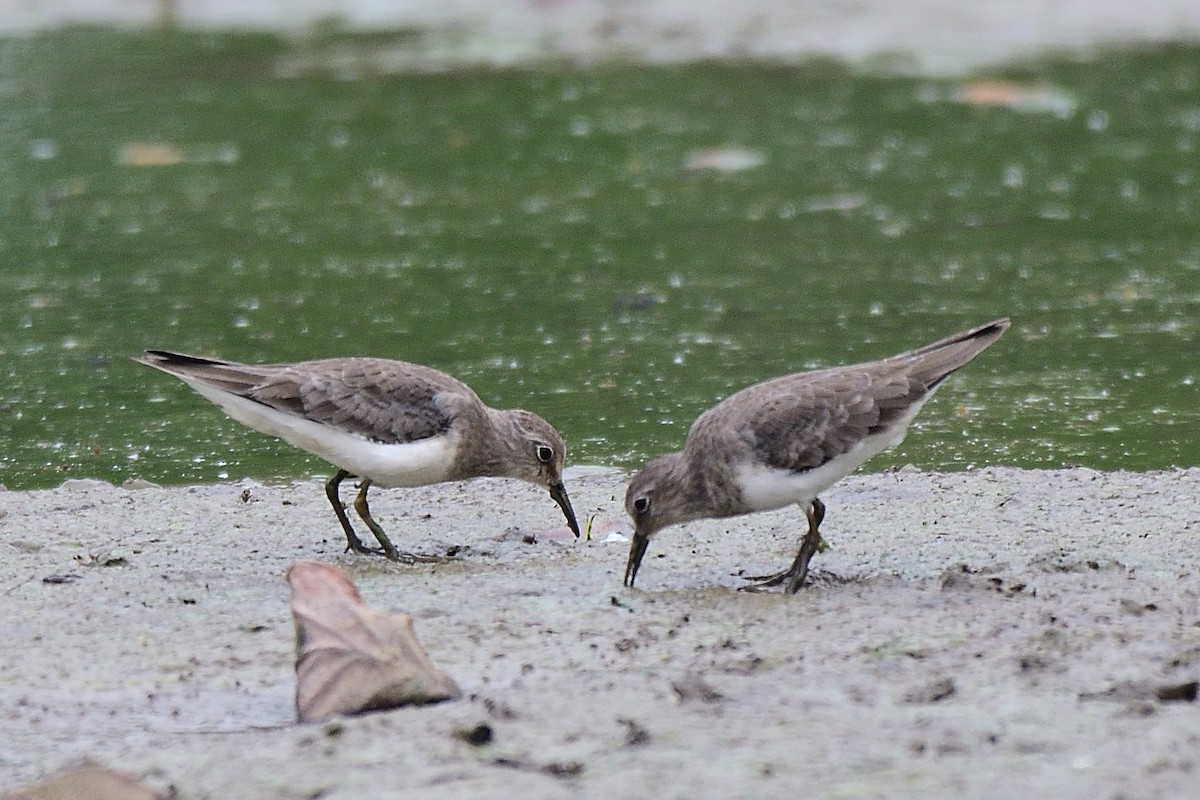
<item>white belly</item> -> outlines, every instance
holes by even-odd
[[[199,382],[187,381],[191,387],[218,406],[233,419],[256,430],[277,437],[298,448],[318,456],[338,467],[383,487],[411,487],[440,482],[446,478],[454,461],[457,448],[457,438],[450,434],[404,444],[381,444],[336,428],[286,413]]]

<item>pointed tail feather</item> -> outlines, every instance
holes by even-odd
[[[996,341],[1011,325],[1010,319],[1002,318],[979,327],[965,331],[897,357],[913,363],[912,375],[925,383],[931,389],[955,371],[963,366]]]
[[[234,362],[229,362],[160,350],[147,350],[144,355],[131,359],[172,375],[190,384],[201,383],[238,395],[243,395],[262,381],[263,375],[258,368]]]

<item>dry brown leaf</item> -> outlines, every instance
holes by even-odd
[[[13,790],[0,796],[0,800],[159,800],[159,795],[129,776],[92,764],[86,764],[65,771],[37,783]]]
[[[348,715],[409,705],[433,703],[456,698],[462,693],[452,678],[435,668],[415,636],[411,616],[379,614],[366,606],[352,583],[338,569],[322,563],[307,561],[294,564],[287,573],[297,638],[297,675],[296,706],[300,722],[317,722],[342,714]]]
[[[217,144],[213,145],[197,144],[185,146],[164,142],[131,142],[122,145],[117,151],[117,163],[123,166],[140,167],[162,167],[201,163],[232,164],[238,162],[239,154],[237,147],[231,144]]]
[[[180,148],[172,144],[160,143],[129,143],[121,147],[118,154],[118,161],[121,165],[142,167],[153,166],[173,166],[186,162],[186,156]]]
[[[978,107],[998,107],[1027,112],[1048,112],[1067,117],[1074,113],[1078,103],[1073,94],[1061,88],[1045,85],[1024,84],[996,79],[976,79],[961,85],[954,93],[953,97],[957,102]]]

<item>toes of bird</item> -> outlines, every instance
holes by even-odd
[[[785,572],[765,575],[744,575],[736,576],[745,581],[766,586],[772,586],[780,584],[789,575]]]

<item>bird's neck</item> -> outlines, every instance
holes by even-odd
[[[460,442],[454,473],[451,479],[466,479],[478,477],[525,477],[512,474],[512,465],[519,462],[517,449],[523,439],[513,417],[502,410],[485,408],[486,422],[474,427],[477,438],[470,442]]]
[[[747,507],[739,481],[735,479],[735,471],[729,461],[715,456],[709,451],[702,449],[688,449],[682,454],[681,463],[687,465],[687,469],[681,469],[683,485],[681,489],[688,509],[699,509],[698,516],[719,518],[739,515],[753,509]]]
[[[710,486],[703,464],[688,458],[685,453],[679,452],[662,457],[665,468],[665,477],[659,486],[671,495],[674,509],[675,524],[696,520],[714,515]]]

